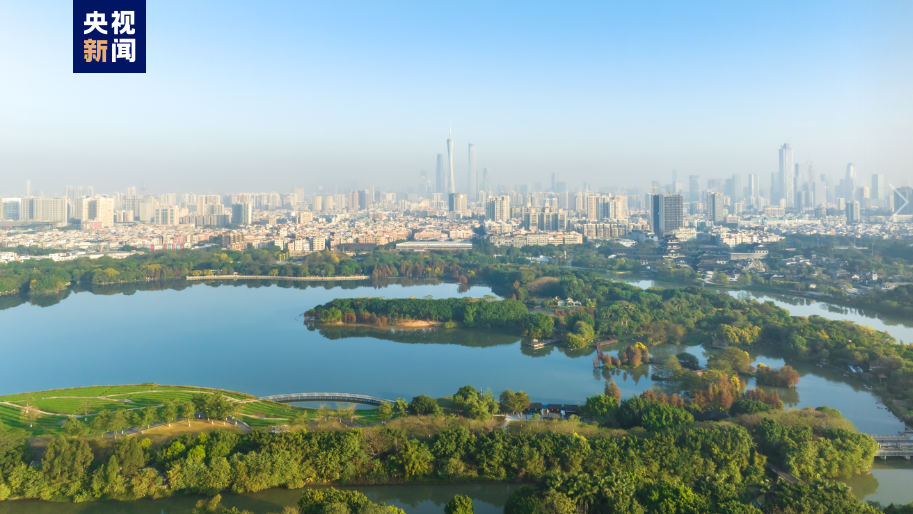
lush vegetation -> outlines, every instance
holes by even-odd
[[[437,322],[456,322],[467,328],[476,327],[489,328],[511,326],[520,327],[525,333],[535,337],[546,337],[552,334],[553,322],[550,316],[543,314],[530,314],[524,303],[514,300],[499,301],[493,298],[480,299],[468,298],[429,299],[408,298],[404,299],[356,298],[354,299],[335,299],[327,303],[316,307],[307,313],[322,323],[365,323],[377,325],[394,325],[402,321],[417,320]]]

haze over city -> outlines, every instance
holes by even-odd
[[[777,148],[789,141],[796,163],[814,163],[815,171],[839,180],[850,161],[861,177],[882,173],[894,185],[907,185],[913,157],[908,141],[911,130],[911,3],[901,2],[798,4],[783,2],[752,5],[647,3],[632,5],[577,4],[572,8],[542,3],[435,5],[424,3],[321,5],[292,2],[253,7],[247,3],[192,4],[158,1],[149,5],[148,72],[140,75],[77,75],[70,71],[70,4],[3,3],[0,43],[17,51],[0,54],[4,74],[0,94],[0,196],[24,196],[26,178],[31,180],[33,194],[62,195],[66,184],[86,184],[104,193],[146,184],[150,193],[264,191],[290,192],[294,184],[307,190],[380,186],[391,191],[416,184],[421,170],[434,175],[436,154],[446,154],[448,127],[452,122],[457,183],[467,168],[467,144],[475,144],[478,166],[490,169],[492,185],[548,183],[552,172],[570,185],[641,187],[695,174],[705,178],[757,173],[763,189],[778,168]]]

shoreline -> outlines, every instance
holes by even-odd
[[[317,276],[299,277],[277,276],[266,276],[258,275],[254,276],[242,275],[200,275],[198,276],[188,276],[184,278],[188,281],[213,280],[279,280],[302,281],[325,281],[348,280],[366,280],[371,278],[370,276],[362,275],[325,277]]]
[[[431,327],[443,327],[445,322],[440,321],[418,320],[401,320],[393,324],[377,324],[365,322],[342,322],[326,323],[315,320],[315,325],[322,326],[347,327],[368,327],[381,329],[388,328],[406,328],[417,329]],[[456,328],[461,328],[458,324]]]

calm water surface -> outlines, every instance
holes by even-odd
[[[793,316],[807,316],[816,315],[830,319],[849,320],[861,325],[866,325],[880,331],[886,331],[903,342],[913,342],[913,320],[891,315],[876,313],[869,310],[841,305],[804,297],[778,293],[715,288],[708,285],[707,288],[726,293],[743,300],[755,300],[759,302],[771,301],[780,307],[789,310]],[[655,287],[666,288],[680,288],[684,286],[679,283],[657,280],[653,280],[637,275],[621,274],[623,275],[607,274],[607,277],[643,288]]]
[[[507,388],[526,391],[535,402],[582,403],[587,396],[601,393],[605,379],[613,378],[626,397],[654,386],[647,367],[631,371],[593,369],[594,350],[567,351],[556,347],[530,351],[518,336],[486,330],[435,330],[317,329],[303,325],[301,312],[337,297],[383,296],[388,298],[473,296],[479,298],[492,292],[486,287],[461,288],[447,283],[388,287],[348,284],[344,288],[263,286],[256,283],[218,285],[198,284],[181,290],[141,291],[128,295],[71,294],[65,301],[43,307],[27,304],[0,311],[0,322],[5,336],[0,344],[5,358],[24,365],[8,368],[0,378],[0,394],[89,385],[149,382],[217,387],[259,395],[320,391],[363,393],[391,398],[428,394],[435,397],[449,396],[466,383],[498,393]],[[778,390],[788,407],[814,407],[826,405],[839,410],[862,431],[871,434],[894,434],[904,426],[857,382],[837,373],[808,364],[790,362],[802,376],[795,390]],[[913,478],[909,469],[877,468],[854,486],[854,492],[871,490],[872,500],[894,495],[906,502],[913,501],[913,488],[893,485]],[[658,346],[650,349],[655,363],[670,355],[687,350],[705,363],[709,352],[701,347]],[[408,512],[440,512],[443,507],[430,499],[409,503]],[[231,497],[243,501],[266,501],[290,491],[270,491],[261,495]],[[779,355],[752,355],[758,361],[777,368],[785,363]],[[398,488],[377,487],[375,493],[400,498]],[[52,512],[144,512],[132,508],[128,510],[64,510]],[[117,503],[65,507],[118,509]],[[816,314],[842,320],[842,315],[823,310]],[[135,505],[157,509],[161,502],[141,502]],[[483,486],[488,494],[505,486]],[[11,503],[0,504],[0,514],[9,511]],[[795,305],[783,305],[796,315]]]

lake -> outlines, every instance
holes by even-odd
[[[813,298],[782,293],[722,288],[707,285],[706,288],[729,294],[742,300],[755,300],[762,303],[769,301],[789,311],[793,316],[807,316],[816,315],[830,319],[849,320],[861,325],[866,325],[880,331],[886,331],[903,342],[913,342],[913,321],[902,317],[879,313],[866,309],[851,307]],[[675,282],[649,279],[637,274],[605,274],[610,279],[624,282],[642,288],[656,287],[663,288],[681,288],[686,286]]]
[[[533,350],[522,345],[519,336],[487,330],[378,330],[370,327],[317,329],[304,325],[301,314],[314,306],[339,297],[383,296],[387,298],[481,296],[492,294],[490,288],[442,283],[372,285],[368,283],[347,283],[343,286],[253,282],[198,284],[183,288],[152,291],[130,289],[130,295],[71,292],[65,301],[41,306],[27,303],[0,311],[0,326],[4,327],[3,355],[6,361],[21,364],[7,367],[0,377],[0,394],[79,386],[148,382],[216,387],[259,395],[317,391],[362,393],[388,398],[411,398],[416,395],[449,396],[466,383],[498,394],[505,389],[526,391],[534,402],[582,404],[587,396],[602,393],[605,379],[613,377],[625,397],[653,387],[647,366],[631,371],[593,369],[594,349],[570,351],[555,347]],[[789,407],[814,407],[826,405],[839,410],[861,431],[872,434],[894,434],[904,425],[858,382],[813,365],[790,362],[802,375],[797,388],[779,393]],[[704,348],[668,346],[650,348],[653,362],[686,350],[705,362],[709,353]],[[904,471],[876,468],[870,476],[887,485]],[[754,359],[776,368],[785,364],[781,356],[757,354]],[[913,489],[888,485],[891,492],[913,502]],[[823,310],[821,316],[843,319],[840,315]],[[876,485],[872,494],[887,494]]]

